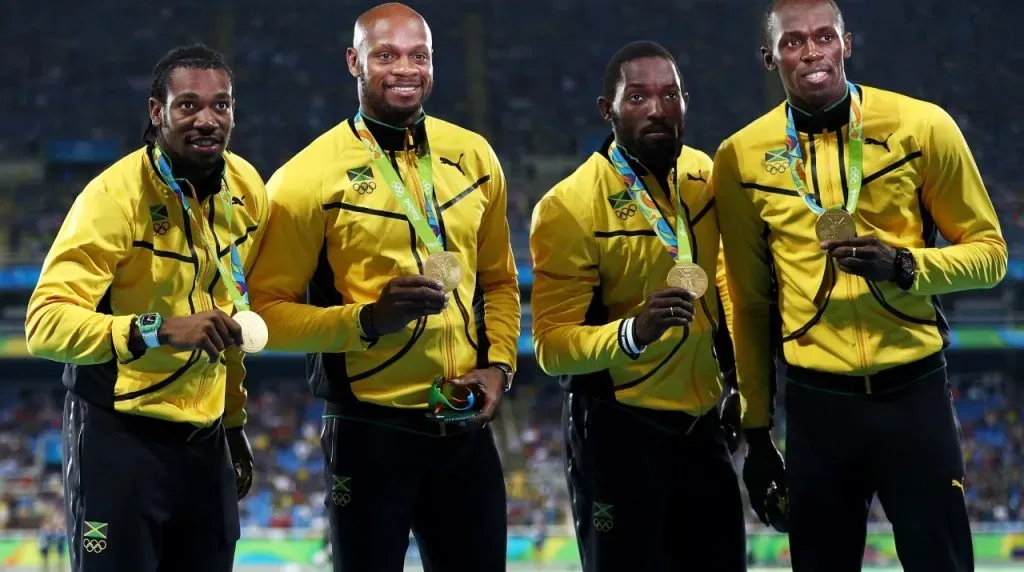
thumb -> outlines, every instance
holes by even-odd
[[[459,387],[469,388],[478,384],[478,382],[475,376],[468,375],[466,376],[460,376],[448,381],[452,385]]]

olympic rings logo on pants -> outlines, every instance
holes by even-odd
[[[85,538],[83,544],[85,551],[92,553],[100,553],[104,551],[107,546],[106,541],[101,539]]]
[[[593,521],[595,530],[602,532],[607,532],[611,531],[614,526],[613,520],[602,518],[595,517]]]
[[[331,492],[331,498],[333,503],[338,506],[346,506],[350,502],[351,498],[350,493]]]

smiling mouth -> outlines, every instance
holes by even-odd
[[[422,87],[419,85],[396,85],[392,86],[388,86],[387,89],[394,92],[399,94],[406,95],[412,94],[418,91]]]
[[[830,72],[827,70],[816,70],[809,72],[802,75],[803,79],[811,83],[819,83],[823,82],[830,76]]]
[[[222,143],[221,139],[214,137],[198,137],[190,140],[188,144],[192,147],[200,151],[207,152],[212,152],[217,150]]]

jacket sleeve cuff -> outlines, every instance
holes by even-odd
[[[131,352],[128,345],[131,328],[137,317],[136,315],[114,316],[111,328],[111,339],[114,353],[119,363],[125,364],[134,360],[138,357]]]
[[[637,360],[647,347],[639,345],[635,338],[634,327],[634,318],[627,318],[620,323],[618,334],[618,339],[620,348],[631,360]]]
[[[351,304],[342,306],[336,306],[331,309],[338,312],[341,316],[335,315],[334,319],[344,330],[341,339],[345,341],[337,347],[331,349],[336,352],[353,352],[364,351],[376,344],[378,340],[372,337],[368,337],[369,332],[364,332],[364,328],[361,322],[361,311],[369,304]]]

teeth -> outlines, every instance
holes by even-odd
[[[390,89],[401,92],[406,93],[410,93],[416,90],[418,88],[415,86],[395,86]]]
[[[817,81],[823,79],[827,76],[827,72],[820,71],[809,74],[805,77],[813,81]]]

